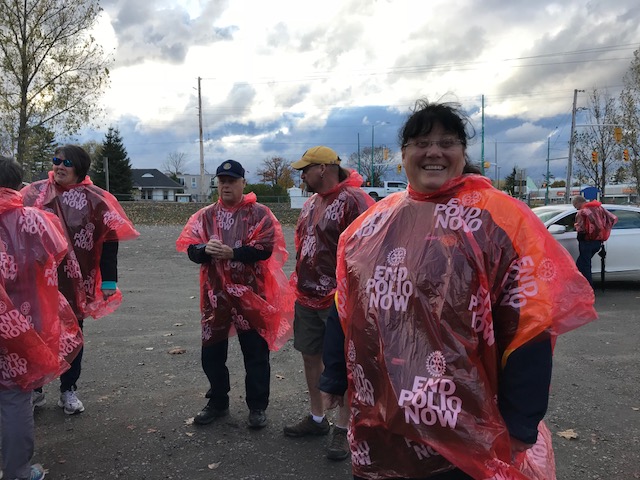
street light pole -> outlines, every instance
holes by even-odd
[[[376,125],[372,124],[372,134],[371,155],[371,182],[370,180],[371,185],[369,186],[374,187],[374,182],[374,163],[375,165],[374,156],[374,132],[375,126]]]
[[[358,142],[357,147],[358,145],[358,151],[357,149],[358,155],[358,174],[361,174],[361,165],[360,146],[360,136],[358,132],[357,136]]]

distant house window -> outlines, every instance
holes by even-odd
[[[168,200],[169,194],[168,190],[163,190],[163,198],[164,200]]]
[[[192,177],[191,180],[191,188],[197,188],[197,179],[194,177]]]
[[[183,177],[179,177],[178,179],[179,183],[183,186],[185,185],[185,179]]]

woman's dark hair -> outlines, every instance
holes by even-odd
[[[460,105],[456,103],[432,103],[425,99],[420,99],[415,102],[413,110],[409,117],[399,132],[398,138],[401,148],[404,148],[407,143],[410,139],[429,134],[435,125],[440,125],[445,131],[453,133],[461,142],[465,152],[465,158],[467,166],[471,165],[466,152],[468,141],[475,136],[475,131],[468,117],[462,110]],[[469,171],[464,173],[475,173]]]
[[[15,190],[19,190],[22,184],[23,172],[21,167],[18,162],[10,158],[0,156],[0,187],[10,188]]]
[[[79,181],[82,181],[88,173],[90,167],[91,159],[87,152],[79,146],[73,145],[66,145],[57,148],[54,153],[57,155],[59,153],[63,153],[66,159],[70,160],[72,162]]]

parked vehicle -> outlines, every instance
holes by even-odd
[[[610,204],[603,204],[603,207],[618,217],[618,222],[614,225],[609,239],[605,242],[606,254],[605,273],[631,273],[640,275],[640,207]],[[578,256],[578,249],[577,234],[574,227],[576,210],[571,204],[560,204],[537,207],[532,209],[549,231],[570,254],[575,260]],[[594,256],[592,267],[593,273],[599,273],[601,269],[601,263],[598,256]]]
[[[383,186],[381,187],[368,187],[364,186],[361,188],[366,192],[376,201],[389,195],[389,194],[406,190],[407,186],[407,183],[402,181],[384,181]]]

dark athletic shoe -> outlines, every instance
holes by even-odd
[[[285,426],[283,430],[286,436],[296,437],[300,437],[312,435],[327,435],[330,430],[330,426],[328,420],[324,417],[321,423],[316,423],[310,414],[297,423],[292,425]]]

